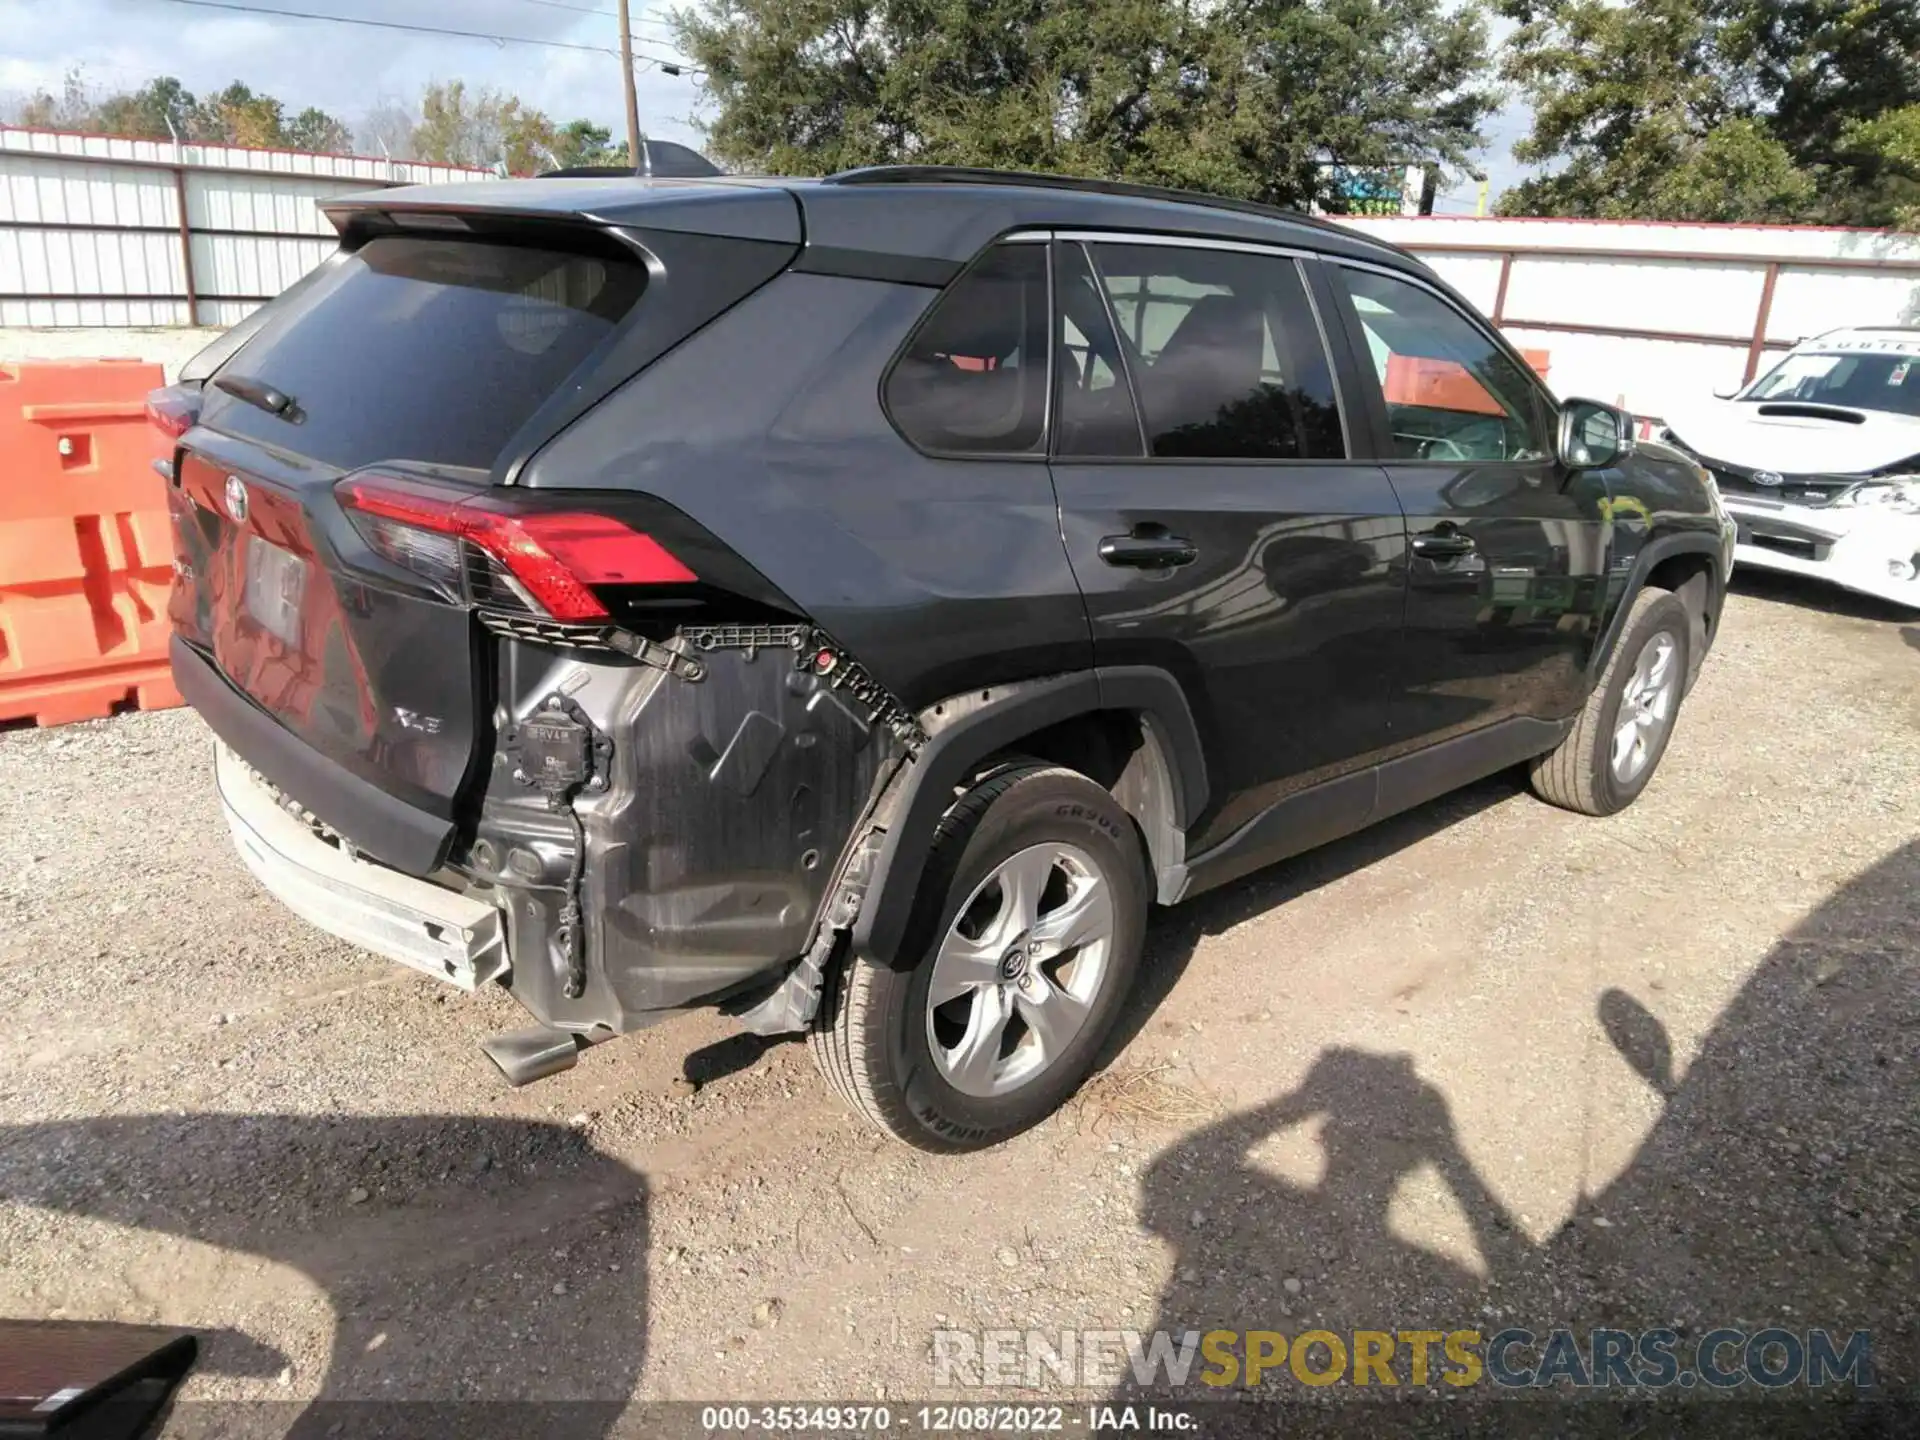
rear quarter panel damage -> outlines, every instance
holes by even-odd
[[[511,757],[503,751],[490,770],[473,850],[491,845],[510,901],[514,992],[543,1020],[571,1029],[599,1023],[623,1031],[646,1023],[646,1014],[709,1000],[774,971],[806,949],[850,836],[880,777],[902,753],[899,743],[858,704],[797,663],[802,655],[785,646],[701,651],[706,676],[693,682],[648,667],[504,642],[502,685],[515,719],[536,710],[551,694],[566,694],[614,744],[607,788],[575,799],[588,844],[583,889],[588,964],[586,992],[576,1000],[563,996],[565,961],[552,944],[573,847],[571,823],[513,777]],[[537,877],[515,872],[515,850],[537,859]]]

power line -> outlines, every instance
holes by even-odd
[[[251,14],[343,24],[448,37],[481,40],[497,44],[518,44],[585,53],[618,56],[618,51],[610,47],[528,37],[512,36],[415,24],[274,8],[240,3],[236,0],[167,0],[168,3]],[[696,67],[688,61],[644,54],[639,57],[686,72]]]
[[[614,19],[618,16],[614,11],[583,5],[568,3],[563,0],[523,0],[523,2],[553,9]],[[673,29],[667,22],[652,16],[641,15],[632,19],[632,25],[654,25],[667,30]]]

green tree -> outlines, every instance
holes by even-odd
[[[524,105],[518,98],[484,87],[470,92],[463,80],[430,83],[423,93],[419,120],[412,137],[412,147],[419,159],[439,163],[488,167],[501,164],[511,175],[530,175],[552,167],[560,134],[542,111]]]
[[[1507,42],[1502,71],[1533,107],[1533,129],[1515,149],[1516,158],[1549,167],[1502,196],[1502,212],[1657,218],[1886,224],[1898,215],[1902,185],[1900,161],[1886,149],[1893,133],[1874,128],[1879,117],[1920,102],[1920,5],[1910,0],[1506,0],[1496,0],[1498,10],[1518,25]]]
[[[1897,194],[1883,190],[1883,181],[1892,181],[1878,145],[1858,138],[1886,133],[1871,128],[1880,117],[1920,103],[1920,4],[1914,0],[1718,0],[1726,15],[1725,46],[1742,84],[1764,114],[1769,129],[1800,165],[1822,174],[1822,201],[1816,217],[1842,223],[1883,224],[1898,205]]]
[[[1493,99],[1478,83],[1488,59],[1477,3],[1451,7],[1438,0],[1233,0],[1202,6],[1171,0],[703,0],[673,17],[679,45],[705,71],[704,88],[717,110],[708,132],[712,151],[724,161],[777,173],[816,173],[865,164],[906,161],[1028,168],[1175,184],[1282,203],[1341,203],[1339,168],[1464,160]]]
[[[135,91],[111,96],[99,104],[93,116],[93,124],[104,133],[165,140],[187,138],[197,109],[195,97],[175,77],[163,76],[150,81]]]
[[[1920,230],[1920,103],[1885,112],[1873,118],[1851,122],[1839,135],[1841,160],[1867,179],[1877,203],[1890,211],[1891,222],[1906,229]]]
[[[283,126],[284,143],[295,149],[320,153],[348,153],[352,150],[351,137],[347,126],[337,118],[315,107],[308,107]]]
[[[256,93],[238,80],[224,89],[204,99],[195,107],[191,121],[191,138],[207,143],[262,147],[273,147],[286,145],[282,102],[270,96]]]
[[[585,119],[576,119],[558,129],[553,147],[553,158],[556,168],[596,165],[605,166],[620,163],[625,153],[624,146],[616,148],[611,142],[611,130]]]

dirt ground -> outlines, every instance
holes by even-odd
[[[0,737],[0,1316],[108,1318],[196,1326],[208,1337],[195,1397],[926,1398],[931,1331],[948,1328],[1498,1328],[1504,1324],[1870,1329],[1883,1388],[1920,1380],[1920,624],[1823,590],[1744,578],[1657,781],[1630,813],[1602,822],[1555,812],[1503,776],[1155,918],[1142,993],[1109,1070],[1056,1120],[986,1155],[928,1158],[876,1138],[837,1107],[799,1043],[761,1044],[700,1013],[588,1053],[576,1070],[518,1093],[501,1086],[475,1041],[520,1019],[504,994],[467,998],[308,929],[259,891],[233,854],[213,800],[208,735],[186,711]]]

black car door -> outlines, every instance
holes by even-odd
[[[1356,356],[1354,388],[1372,420],[1374,442],[1408,519],[1407,606],[1402,658],[1393,687],[1392,726],[1398,747],[1420,747],[1510,720],[1517,742],[1527,743],[1527,721],[1556,721],[1576,711],[1586,695],[1585,672],[1604,619],[1611,526],[1608,471],[1565,471],[1554,459],[1555,406],[1551,396],[1506,344],[1444,294],[1410,276],[1328,261],[1323,272]]]
[[[1405,574],[1405,524],[1389,483],[1375,462],[1353,459],[1324,330],[1295,255],[1264,247],[1189,239],[1056,234],[1054,245],[1057,354],[1052,467],[1069,558],[1088,607],[1097,665],[1157,665],[1181,681],[1206,744],[1212,804],[1186,838],[1190,857],[1233,838],[1237,873],[1274,856],[1255,822],[1315,783],[1349,775],[1351,783],[1317,791],[1315,824],[1332,833],[1355,826],[1371,811],[1373,778],[1367,767],[1388,745],[1387,704],[1399,639]]]

